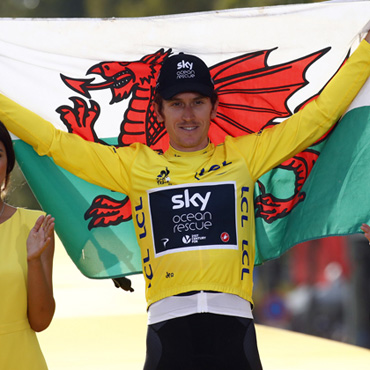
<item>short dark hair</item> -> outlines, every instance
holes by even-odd
[[[158,109],[160,113],[162,113],[163,105],[163,97],[157,91],[154,96],[154,100],[152,101],[158,105]],[[212,106],[213,106],[216,104],[218,97],[218,95],[216,91],[214,90],[211,95],[210,98]]]
[[[0,140],[3,144],[5,148],[6,152],[7,160],[7,166],[5,180],[4,187],[0,189],[1,192],[5,191],[6,188],[9,182],[10,174],[12,171],[14,167],[15,163],[15,154],[13,146],[13,143],[9,133],[4,124],[0,121]]]

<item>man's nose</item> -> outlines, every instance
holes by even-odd
[[[183,110],[183,119],[186,120],[192,120],[194,117],[194,111],[192,106],[188,105],[186,105]]]

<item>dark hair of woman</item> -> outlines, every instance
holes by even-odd
[[[3,144],[5,148],[7,157],[7,166],[6,175],[5,179],[4,184],[0,184],[2,186],[0,190],[0,196],[4,192],[9,182],[9,180],[10,174],[14,167],[15,163],[15,154],[12,140],[8,131],[2,122],[0,120],[0,140]]]

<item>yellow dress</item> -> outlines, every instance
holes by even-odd
[[[39,345],[35,332],[30,327],[27,316],[27,252],[26,241],[30,230],[33,226],[37,218],[43,213],[39,211],[28,210],[19,208],[12,217],[0,225],[0,369],[5,370],[39,370],[48,369]]]

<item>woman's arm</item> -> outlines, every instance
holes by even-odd
[[[28,279],[27,295],[28,307],[28,319],[31,327],[34,331],[39,332],[47,328],[53,317],[55,309],[55,303],[53,295],[52,276],[52,270],[54,251],[54,219],[49,215],[45,216],[40,216],[31,230],[27,242]]]

